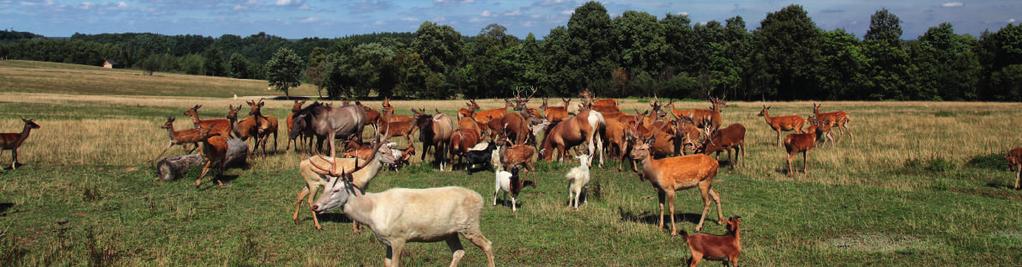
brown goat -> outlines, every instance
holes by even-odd
[[[650,150],[654,140],[650,138],[639,144],[634,145],[631,152],[632,159],[642,161],[642,169],[639,173],[640,180],[649,180],[657,192],[659,204],[659,228],[662,232],[664,225],[664,208],[665,202],[669,204],[672,236],[678,234],[674,217],[675,210],[674,203],[676,191],[697,187],[699,187],[703,202],[703,211],[695,230],[701,231],[704,220],[711,206],[711,200],[716,203],[719,223],[724,222],[719,194],[712,189],[712,182],[718,171],[719,163],[711,157],[701,154],[671,157],[662,159],[653,159]]]
[[[763,108],[757,116],[761,116],[765,118],[767,124],[776,132],[777,138],[777,145],[781,145],[781,131],[794,131],[797,133],[803,133],[803,126],[806,120],[797,115],[782,116],[776,117],[770,117],[769,112],[770,106],[763,106]]]
[[[17,150],[29,136],[31,129],[40,129],[40,126],[31,119],[22,119],[24,126],[22,132],[18,133],[0,133],[0,151],[5,150],[12,150],[12,159],[11,168],[16,169],[18,164],[17,155]]]
[[[203,105],[196,105],[184,112],[184,115],[191,117],[195,128],[209,128],[212,133],[226,137],[230,137],[231,131],[231,126],[229,120],[225,119],[218,119],[200,120],[199,117],[198,111]]]
[[[804,161],[802,173],[808,175],[807,167],[808,165],[808,152],[816,147],[816,140],[822,132],[818,131],[816,125],[811,125],[802,133],[793,133],[786,136],[783,143],[788,155],[786,161],[788,167],[787,174],[789,177],[793,175],[794,171],[793,166],[793,161],[798,153],[802,153]]]
[[[691,257],[688,262],[690,267],[698,266],[699,262],[704,259],[728,261],[731,267],[738,267],[738,258],[741,252],[741,241],[740,226],[741,218],[738,216],[733,216],[727,219],[726,225],[727,233],[721,236],[706,234],[695,234],[689,235],[683,231],[682,234],[690,251]]]
[[[741,123],[736,123],[717,130],[708,138],[704,142],[702,146],[702,152],[707,155],[714,152],[719,160],[720,150],[726,150],[728,154],[728,160],[732,169],[739,165],[739,162],[744,162],[745,153],[744,140],[746,132],[746,128]],[[732,150],[734,150],[734,160],[732,160]]]
[[[1017,147],[1010,150],[1006,158],[1009,163],[1009,168],[1014,168],[1016,172],[1016,176],[1014,188],[1016,190],[1022,189],[1022,187],[1020,187],[1020,183],[1022,183],[1022,147]]]

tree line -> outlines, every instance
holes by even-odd
[[[97,65],[106,59],[148,72],[161,71],[270,80],[271,86],[284,90],[305,82],[316,86],[324,96],[335,98],[382,96],[440,99],[459,97],[506,97],[516,88],[535,87],[545,96],[571,96],[585,87],[605,97],[652,96],[702,99],[709,95],[744,100],[971,100],[1022,101],[1022,26],[1010,24],[994,32],[985,30],[979,37],[956,33],[950,23],[937,24],[913,40],[902,40],[901,20],[885,8],[872,14],[869,29],[862,39],[841,29],[820,30],[801,5],[792,5],[766,15],[757,29],[749,31],[740,15],[721,22],[692,23],[687,15],[668,14],[661,18],[642,11],[627,11],[613,19],[599,2],[589,2],[577,7],[566,25],[553,28],[541,41],[531,33],[522,39],[512,35],[502,25],[490,24],[475,35],[465,36],[448,26],[426,21],[413,33],[375,33],[330,39],[314,38],[291,40],[261,33],[245,37],[226,35],[217,38],[195,35],[170,36],[146,33],[104,34],[91,35],[79,34],[61,40],[22,34],[0,34],[0,57]]]

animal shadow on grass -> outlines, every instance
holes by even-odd
[[[979,155],[974,157],[967,162],[965,166],[976,168],[995,170],[1008,170],[1008,162],[1005,160],[1004,155],[998,154],[988,154],[984,155]]]
[[[659,218],[659,214],[651,212],[644,211],[640,214],[637,214],[632,211],[625,211],[622,207],[618,207],[619,214],[622,221],[641,223],[652,225],[657,225]],[[694,224],[698,223],[699,218],[702,214],[688,213],[675,213],[674,218],[676,222],[688,222]],[[665,208],[665,229],[669,225],[670,219],[667,213],[666,206]]]
[[[498,198],[498,202],[497,200],[498,205],[502,207],[511,208],[511,202],[510,198]],[[518,200],[516,204],[517,204],[517,208],[520,208],[524,206],[522,201]]]
[[[318,214],[317,217],[320,221],[328,222],[345,223],[352,223],[352,220],[344,214],[333,212],[327,213]],[[312,220],[312,218],[308,216],[307,220]]]
[[[220,180],[224,183],[224,187],[229,185],[241,175],[227,175],[225,174],[220,176]],[[204,187],[200,190],[206,190],[211,188],[215,188],[220,187],[216,184],[215,180],[213,181],[208,181],[209,177],[208,175],[206,178],[203,178],[203,185],[207,185],[208,184],[209,186]]]
[[[2,169],[6,171],[15,170],[10,165],[6,165],[6,166]],[[15,166],[19,168],[25,165],[19,162],[14,164],[17,165]]]
[[[6,202],[4,203],[0,203],[0,216],[5,216],[7,211],[7,210],[11,209],[14,205],[13,203]]]

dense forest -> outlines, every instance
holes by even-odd
[[[733,17],[722,22],[692,23],[686,15],[668,14],[661,18],[645,12],[629,11],[612,18],[601,3],[589,2],[578,7],[565,26],[554,27],[541,41],[531,33],[522,39],[507,33],[504,26],[493,24],[468,37],[445,25],[424,21],[415,33],[376,33],[331,39],[313,38],[290,40],[262,33],[249,36],[224,35],[217,38],[195,35],[171,36],[147,33],[74,35],[69,38],[46,38],[26,32],[0,31],[0,58],[36,60],[98,65],[106,58],[126,67],[152,72],[171,72],[272,80],[286,72],[275,73],[266,66],[284,66],[271,58],[291,55],[301,82],[313,84],[329,97],[399,96],[408,98],[503,97],[519,87],[535,87],[543,95],[575,95],[581,88],[590,88],[601,96],[658,96],[677,98],[705,98],[708,94],[729,99],[768,100],[971,100],[1022,101],[1022,26],[1010,24],[994,32],[988,31],[977,37],[955,33],[951,23],[936,24],[914,40],[903,40],[898,16],[882,8],[872,15],[867,33],[862,40],[842,29],[820,30],[801,6],[792,5],[768,14],[757,29],[748,31],[743,17]]]

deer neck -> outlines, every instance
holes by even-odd
[[[173,142],[176,140],[175,136],[175,132],[172,124],[171,126],[167,128],[169,140],[172,142]]]
[[[23,129],[23,130],[19,135],[19,137],[16,143],[17,143],[19,147],[20,145],[23,141],[27,139],[31,131],[31,126],[26,123]]]
[[[197,126],[199,125],[201,121],[197,113],[197,112],[190,115],[190,117],[192,120],[194,125]]]
[[[772,122],[771,118],[768,111],[764,110],[763,115],[763,116],[768,124]]]
[[[354,221],[364,224],[372,226],[372,214],[375,208],[374,194],[367,194],[365,193],[359,196],[353,194],[348,201],[343,207],[343,213]]]

